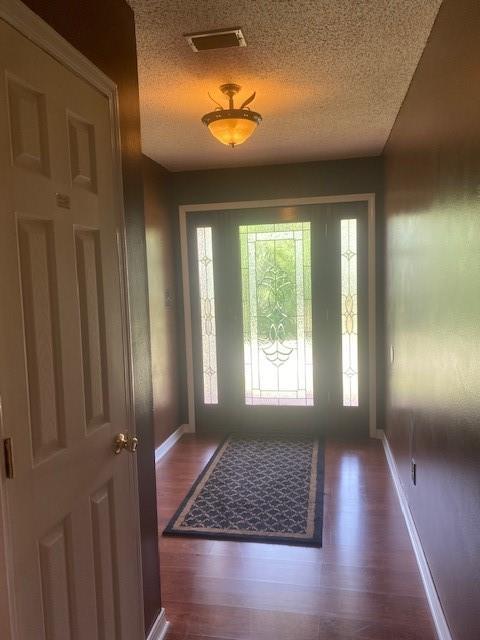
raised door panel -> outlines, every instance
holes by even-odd
[[[12,152],[12,161],[16,166],[47,175],[49,171],[49,155],[45,96],[39,92],[9,77],[7,82],[9,103],[10,121],[10,132]]]
[[[102,264],[99,234],[97,230],[77,229],[75,234],[76,244],[77,272],[80,312],[82,340],[84,389],[86,423],[88,429],[108,422],[108,387],[106,357],[106,345],[104,309]]]
[[[18,239],[24,325],[25,346],[29,392],[31,437],[34,462],[39,462],[49,455],[65,446],[65,441],[62,372],[60,342],[53,225],[50,221],[21,219],[18,223]]]
[[[75,614],[72,593],[74,583],[71,542],[68,520],[65,520],[46,535],[39,543],[40,565],[44,621],[44,634],[45,640],[74,640],[76,636],[75,631],[74,618]]]
[[[93,535],[94,561],[95,571],[95,588],[97,608],[97,627],[99,640],[118,640],[120,635],[119,603],[118,596],[117,546],[116,542],[113,493],[111,483],[108,484],[93,495],[91,499],[91,512]]]
[[[88,191],[97,192],[97,172],[96,163],[95,134],[93,125],[69,113],[68,118],[68,125],[71,175],[72,183]]]

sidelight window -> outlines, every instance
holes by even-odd
[[[341,313],[342,349],[343,406],[358,406],[359,402],[358,342],[358,305],[357,282],[357,219],[342,219],[341,224]]]
[[[201,330],[204,404],[218,404],[217,354],[216,349],[215,293],[214,287],[212,232],[212,227],[197,228],[197,246],[200,302]]]

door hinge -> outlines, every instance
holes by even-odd
[[[4,455],[5,465],[5,473],[7,479],[14,479],[14,465],[13,460],[12,439],[7,437],[3,442]]]
[[[329,237],[328,236],[328,223],[325,223],[325,238]]]
[[[326,308],[325,313],[326,317],[326,321],[329,321],[329,308]]]

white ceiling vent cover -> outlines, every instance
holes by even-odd
[[[241,27],[233,27],[233,28],[214,30],[206,32],[200,32],[196,33],[184,34],[188,44],[194,52],[235,47],[245,47],[247,46]]]

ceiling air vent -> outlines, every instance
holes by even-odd
[[[246,42],[244,36],[240,27],[234,27],[234,28],[214,30],[213,31],[184,34],[184,36],[194,52],[217,49],[235,47],[246,47]]]

